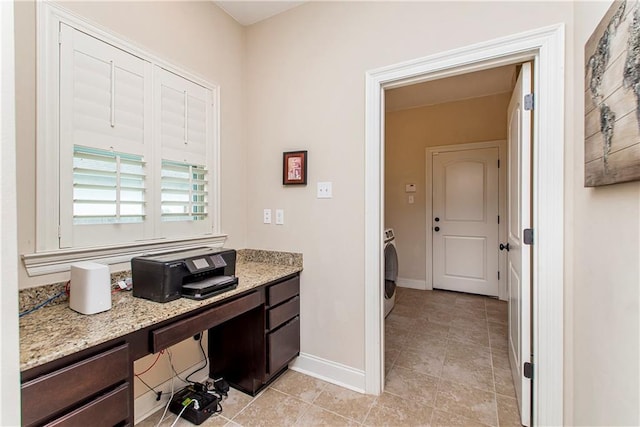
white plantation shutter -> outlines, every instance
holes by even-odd
[[[156,83],[156,96],[160,101],[157,127],[160,131],[161,174],[161,196],[160,205],[162,234],[170,236],[175,235],[196,235],[212,233],[211,202],[209,194],[213,153],[212,124],[212,91],[189,80],[156,66],[154,70]]]
[[[38,35],[38,159],[36,248],[38,252],[55,252],[60,249],[78,249],[83,253],[112,253],[115,247],[176,248],[202,241],[220,241],[219,229],[218,107],[218,87],[162,60],[106,31],[65,13],[60,14],[50,3],[44,2],[42,29]]]
[[[204,166],[167,161],[162,161],[161,184],[161,209],[162,221],[205,221],[208,215],[207,178],[207,172]]]
[[[74,150],[73,167],[73,224],[96,224],[139,223],[143,221],[145,216],[145,175],[144,162],[141,156],[76,146]]]
[[[124,242],[143,239],[149,235],[145,233],[145,213],[147,170],[144,165],[152,150],[151,119],[150,63],[71,27],[61,24],[60,69],[60,247],[70,247]]]
[[[151,66],[148,62],[68,26],[62,24],[61,62],[60,66],[61,80],[61,144],[90,146],[101,148],[109,147],[116,151],[133,153],[144,155],[151,143],[151,103],[149,87],[151,78]]]

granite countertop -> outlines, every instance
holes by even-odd
[[[112,308],[108,311],[91,315],[84,315],[71,310],[67,303],[47,307],[20,318],[20,370],[24,371],[68,355],[139,330],[149,326],[219,301],[298,272],[302,270],[301,254],[294,254],[293,262],[279,251],[270,257],[267,251],[246,251],[239,254],[236,266],[236,276],[240,279],[237,288],[205,300],[199,301],[182,298],[164,304],[133,297],[131,292],[117,292],[112,295]]]

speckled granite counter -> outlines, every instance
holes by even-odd
[[[68,355],[128,334],[160,322],[222,300],[298,272],[302,271],[302,254],[297,254],[252,250],[239,250],[235,272],[240,281],[236,289],[199,302],[183,298],[166,303],[158,303],[133,297],[130,292],[119,292],[112,295],[112,310],[92,315],[82,315],[70,309],[67,303],[46,307],[20,319],[20,370],[24,371]]]

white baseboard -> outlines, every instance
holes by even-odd
[[[150,390],[134,400],[134,419],[136,424],[142,421],[160,409],[165,407],[171,395],[171,378],[163,383],[155,387],[156,390],[163,392],[160,401],[156,400],[157,395]],[[204,382],[208,377],[208,370],[203,370],[192,377],[193,381]],[[183,378],[196,368],[201,366],[202,362],[199,362],[181,372],[179,376]],[[183,381],[175,378],[174,391],[177,391],[186,385]]]
[[[359,370],[339,363],[301,352],[299,356],[289,366],[290,369],[358,392],[365,393],[365,374],[363,370]]]
[[[417,289],[420,290],[428,290],[426,280],[419,280],[402,278],[398,277],[396,282],[397,286],[405,288]]]

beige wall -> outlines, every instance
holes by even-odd
[[[63,7],[161,58],[209,81],[220,85],[221,99],[221,132],[220,136],[221,164],[221,231],[228,234],[227,247],[242,248],[246,246],[246,153],[244,123],[244,29],[229,16],[211,2],[185,2],[75,2],[61,3]],[[18,248],[20,254],[33,252],[35,248],[35,205],[36,91],[36,8],[33,2],[15,2],[17,154],[17,167],[21,172],[18,178]],[[202,356],[195,340],[188,340],[173,347],[175,367],[179,372],[200,362]],[[172,377],[166,354],[151,371],[142,378],[154,387]],[[20,263],[19,287],[24,288],[68,279],[68,273],[29,278]],[[134,372],[140,372],[150,366],[156,356],[151,355],[136,362]],[[135,391],[136,397],[148,390],[136,380]]]
[[[511,93],[501,94],[436,105],[386,113],[385,118],[385,226],[394,229],[399,261],[399,278],[424,281],[426,277],[425,263],[426,255],[426,246],[425,167],[425,147],[455,144],[501,140],[506,139],[507,129],[507,109]],[[404,186],[409,183],[417,184],[413,204],[409,204]]]
[[[229,234],[227,246],[241,248],[245,246],[246,180],[247,175],[244,121],[244,29],[229,16],[211,2],[184,2],[72,2],[60,3],[63,7],[112,32],[155,55],[209,81],[220,85],[221,101],[221,183],[221,231]],[[18,178],[18,242],[20,254],[31,253],[35,250],[35,221],[36,73],[36,7],[32,1],[20,1],[15,4],[16,37],[17,159],[18,169],[23,171]],[[21,262],[19,281],[21,289],[68,279],[68,273],[29,278]]]
[[[112,28],[168,60],[222,85],[223,231],[231,233],[231,245],[304,252],[305,269],[302,275],[302,351],[357,369],[364,369],[364,73],[374,68],[560,22],[566,23],[566,62],[565,281],[565,424],[639,424],[638,401],[639,319],[638,315],[640,247],[640,186],[638,182],[593,189],[583,189],[582,52],[584,43],[609,4],[605,3],[537,2],[413,2],[311,2],[243,30],[210,3],[113,3],[71,4],[71,8]],[[35,172],[35,17],[32,3],[16,3],[18,169]],[[18,176],[18,236],[21,254],[33,249],[34,234],[34,172]],[[283,150],[309,149],[309,186],[283,189],[280,169]],[[262,225],[261,211],[266,208],[285,208],[285,226]],[[315,182],[327,180],[334,183],[332,200],[315,199]],[[21,270],[20,287],[35,285]]]
[[[247,29],[248,104],[247,109],[249,188],[247,232],[249,246],[273,249],[296,250],[304,253],[305,269],[302,275],[302,351],[357,369],[364,369],[364,174],[365,72],[375,68],[565,21],[568,32],[572,32],[572,3],[507,2],[310,2]],[[309,186],[302,188],[286,188],[281,185],[281,153],[289,149],[307,149],[309,153]],[[261,211],[268,207],[285,209],[286,225],[262,225]],[[315,198],[316,182],[333,181],[333,199]],[[572,45],[568,49],[570,63],[573,54]]]
[[[574,44],[576,66],[571,79],[576,95],[575,111],[572,115],[575,121],[575,138],[568,142],[567,154],[571,160],[574,173],[566,185],[573,189],[573,238],[566,242],[568,252],[572,252],[573,276],[573,330],[565,330],[566,335],[573,332],[574,354],[574,421],[576,425],[640,425],[640,306],[640,181],[597,188],[584,188],[584,142],[583,138],[584,84],[584,45],[609,6],[609,2],[585,2],[575,4],[576,30]]]

